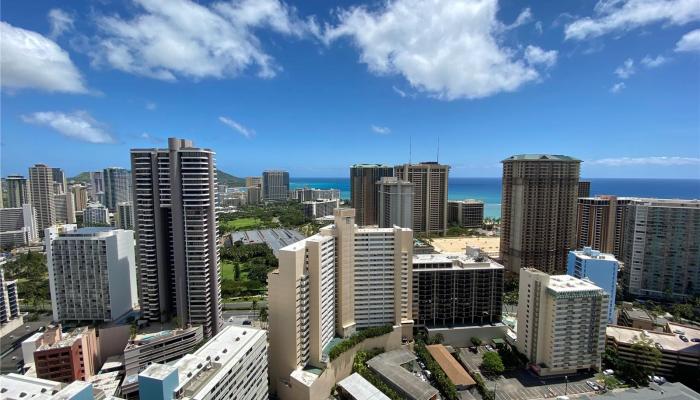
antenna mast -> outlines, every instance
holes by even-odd
[[[411,165],[412,157],[412,136],[409,136],[409,165]]]
[[[438,135],[437,142],[437,157],[436,161],[439,163],[440,144],[440,139]]]

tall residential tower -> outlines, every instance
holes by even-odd
[[[376,164],[357,164],[350,167],[350,173],[351,205],[356,211],[356,221],[359,226],[378,225],[378,188],[377,183],[384,177],[389,177],[393,176],[393,168],[389,166]]]
[[[29,168],[30,188],[30,193],[31,201],[36,213],[37,230],[42,238],[45,230],[56,223],[56,214],[54,206],[53,173],[53,169],[43,164],[37,164]]]
[[[439,164],[435,162],[425,162],[418,164],[408,164],[395,166],[395,176],[401,180],[413,183],[414,187],[413,214],[413,232],[442,235],[446,233],[448,212],[447,211],[449,166]]]
[[[216,180],[214,152],[208,149],[195,148],[190,140],[170,138],[167,149],[131,149],[131,165],[133,184],[133,200],[140,275],[140,301],[145,317],[152,321],[164,320],[171,316],[177,316],[183,324],[202,325],[206,337],[213,337],[222,326],[220,290],[219,256],[217,246],[217,234],[218,224],[215,210]]]
[[[262,178],[262,193],[264,201],[287,201],[289,197],[289,175],[288,171],[274,170],[263,171]]]

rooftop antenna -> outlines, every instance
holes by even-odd
[[[440,140],[438,135],[437,142],[437,157],[436,162],[439,163],[439,159],[440,145]]]
[[[412,155],[412,136],[409,136],[409,165],[411,165]]]

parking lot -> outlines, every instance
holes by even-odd
[[[568,376],[568,384],[566,378],[560,377],[543,379],[526,370],[518,370],[514,371],[508,371],[496,377],[484,375],[489,388],[495,390],[497,400],[525,400],[549,398],[565,395],[574,395],[595,392],[592,388],[587,385],[586,380],[595,381],[593,374],[580,374]],[[460,349],[459,358],[470,372],[479,370],[483,355],[487,350],[483,347],[479,347],[478,352],[474,353],[468,349]]]

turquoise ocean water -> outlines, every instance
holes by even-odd
[[[634,179],[612,178],[583,178],[581,179],[591,181],[591,195],[608,194],[620,196],[652,197],[663,198],[700,199],[700,180],[696,179]],[[485,217],[500,217],[501,201],[501,178],[450,178],[448,191],[450,200],[471,199],[483,200],[485,204]],[[332,188],[340,189],[342,199],[350,199],[350,189],[349,178],[292,178],[290,180],[290,188],[310,187],[324,189]]]

